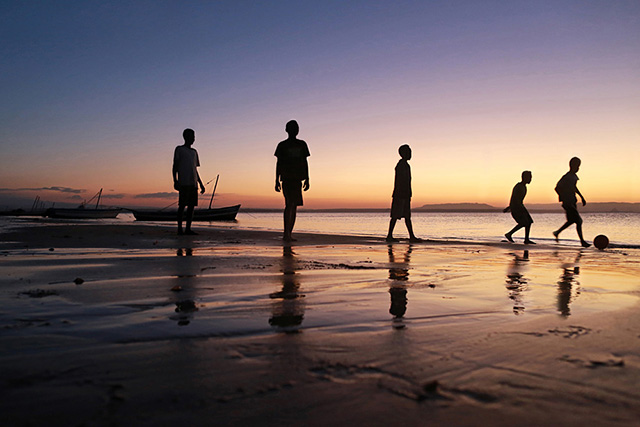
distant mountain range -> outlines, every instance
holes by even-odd
[[[495,207],[487,204],[477,203],[449,203],[447,204],[429,204],[416,208],[412,208],[416,212],[493,212],[502,211],[503,207]],[[640,213],[640,203],[606,202],[599,203],[589,203],[585,206],[579,206],[580,212],[587,213],[613,213],[617,212],[624,213]],[[563,212],[560,203],[554,203],[552,204],[525,204],[530,212]]]
[[[420,207],[413,207],[411,211],[416,212],[474,212],[478,213],[485,212],[502,212],[503,207],[496,207],[488,204],[478,203],[446,203],[442,204],[427,204]],[[603,203],[589,203],[585,206],[579,206],[579,211],[583,213],[640,213],[640,203],[608,202]],[[302,208],[301,211],[312,212],[388,212],[390,208],[346,208],[324,209],[310,209]],[[563,213],[560,203],[553,203],[549,204],[525,204],[530,212],[545,213]],[[279,212],[283,210],[281,209],[242,208],[242,212]]]
[[[493,212],[501,210],[503,208],[498,208],[487,204],[479,203],[446,203],[444,204],[428,204],[421,207],[414,207],[411,209],[415,212],[423,212],[421,211],[430,212]]]

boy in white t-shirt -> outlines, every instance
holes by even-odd
[[[198,173],[197,169],[200,165],[197,151],[191,147],[195,141],[195,131],[188,128],[183,131],[184,144],[175,148],[172,173],[174,184],[174,189],[179,192],[179,197],[177,221],[178,225],[178,234],[194,235],[198,234],[191,230],[191,225],[194,207],[198,205],[198,185],[200,186],[201,194],[204,194],[205,188]],[[187,209],[186,222],[186,227],[184,233],[182,227],[182,219],[185,208]]]

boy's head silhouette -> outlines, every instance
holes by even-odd
[[[570,164],[570,170],[575,173],[576,172],[579,170],[581,164],[581,160],[577,157],[573,157],[570,161],[569,166]]]
[[[401,157],[405,160],[410,160],[412,155],[412,152],[410,147],[406,144],[403,145],[398,148],[398,151]]]
[[[525,170],[527,171],[523,171],[521,176],[522,178],[522,182],[526,183],[524,184],[528,184],[530,183],[532,179],[532,175],[531,171]]]
[[[186,144],[190,146],[191,145],[192,145],[195,140],[195,131],[192,129],[188,128],[183,131],[183,136],[185,143]]]
[[[289,137],[294,138],[298,135],[299,131],[299,126],[296,120],[290,120],[286,125],[285,130]]]

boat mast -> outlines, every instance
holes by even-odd
[[[98,197],[96,205],[96,208],[97,210],[100,202],[101,194],[103,189],[101,188],[98,194]]]
[[[216,178],[216,183],[215,181],[214,187],[210,201],[209,205],[209,209],[211,209],[212,204],[215,193],[216,190],[219,177],[219,173]]]
[[[32,205],[31,211],[34,212],[36,209],[37,208],[40,197],[38,194],[35,199]]]

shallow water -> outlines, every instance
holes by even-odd
[[[13,307],[0,316],[1,325],[6,332],[34,326],[33,334],[56,334],[118,342],[149,341],[185,337],[244,336],[296,331],[372,332],[393,328],[418,328],[432,324],[475,324],[494,325],[547,315],[569,320],[571,316],[617,310],[637,304],[640,269],[640,260],[635,252],[564,250],[513,251],[495,247],[419,245],[400,244],[389,246],[296,247],[292,250],[280,247],[217,247],[173,250],[85,252],[60,250],[55,253],[9,254],[1,259],[4,274],[0,282]],[[77,276],[84,279],[80,286],[72,282]],[[38,290],[45,290],[47,294],[36,296]]]
[[[415,231],[419,237],[434,239],[450,239],[466,241],[504,241],[504,234],[512,228],[515,224],[509,213],[434,213],[414,212],[412,218]],[[386,235],[389,219],[387,213],[325,213],[300,211],[297,216],[295,231],[382,237]],[[594,213],[582,215],[584,222],[583,226],[585,239],[591,242],[596,235],[603,234],[609,237],[611,247],[621,247],[640,248],[640,213]],[[196,227],[220,227],[277,230],[282,230],[282,213],[248,213],[241,210],[235,222],[214,222],[196,223]],[[531,239],[541,243],[553,243],[554,239],[551,233],[565,222],[565,214],[557,213],[534,214]],[[41,224],[67,224],[73,221],[27,217],[18,218],[0,217],[0,231],[19,226],[37,226]],[[75,220],[77,224],[96,223],[112,224],[136,222],[132,214],[122,213],[115,219],[91,220]],[[561,234],[561,243],[580,246],[574,225]],[[409,236],[402,220],[396,224],[395,235],[400,238]],[[515,241],[522,241],[525,232],[521,229],[514,236]],[[145,223],[151,225],[171,225],[171,222]]]
[[[504,239],[504,234],[512,228],[515,224],[510,214],[496,213],[427,213],[417,212],[412,214],[412,220],[416,234],[424,238],[493,241]],[[386,213],[308,213],[303,211],[299,213],[296,223],[296,230],[314,232],[376,236],[385,236],[390,221]],[[612,244],[640,246],[640,214],[616,213],[599,214],[583,214],[585,239],[592,241],[595,236],[601,234],[608,236]],[[533,214],[534,222],[531,233],[531,238],[542,243],[555,241],[551,233],[562,225],[566,219],[563,213],[546,213],[544,214]],[[271,229],[278,230],[282,228],[282,216],[278,213],[244,213],[240,211],[236,224],[240,227]],[[561,234],[562,242],[579,244],[574,225]],[[400,237],[408,236],[404,223],[400,220],[396,225],[395,234]],[[525,232],[521,230],[514,235],[515,240],[522,240]]]

